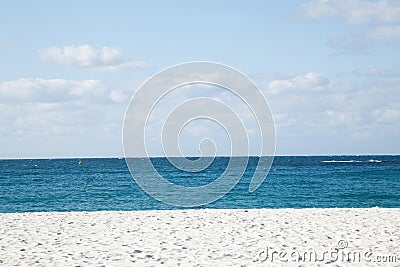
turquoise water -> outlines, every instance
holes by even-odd
[[[316,207],[320,208],[337,207],[400,207],[400,156],[284,156],[276,157],[267,178],[257,191],[249,194],[248,189],[252,174],[258,161],[256,157],[251,158],[247,169],[241,180],[232,191],[217,201],[199,208],[303,208]],[[0,160],[0,212],[55,211],[135,210],[160,209],[175,209],[175,207],[159,202],[145,193],[133,180],[123,159],[109,158],[111,159],[83,159],[83,165],[78,165],[79,159]],[[156,158],[152,160],[158,171],[171,181],[184,186],[197,186],[206,184],[215,179],[222,173],[230,158],[216,158],[208,169],[199,173],[191,173],[178,170],[171,166],[165,158]]]

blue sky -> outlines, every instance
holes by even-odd
[[[10,1],[0,3],[0,149],[0,158],[41,157],[122,156],[121,136],[123,116],[130,99],[140,84],[153,74],[169,66],[190,61],[214,61],[229,65],[244,72],[258,84],[266,97],[276,120],[277,154],[398,154],[400,150],[398,136],[400,129],[400,1],[363,1],[359,0],[337,1],[305,1],[117,1],[56,2],[52,1]],[[184,146],[189,147],[191,138],[189,130]]]

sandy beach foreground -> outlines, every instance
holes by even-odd
[[[369,209],[265,209],[243,210],[215,210],[211,209],[168,211],[124,211],[45,213],[30,213],[0,214],[0,265],[8,266],[17,265],[56,266],[65,265],[84,266],[91,265],[102,266],[160,266],[269,266],[273,265],[310,266],[329,264],[333,265],[370,266],[400,266],[400,209],[390,209],[373,208]]]

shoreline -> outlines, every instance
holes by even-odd
[[[373,207],[329,207],[325,208],[313,207],[309,207],[291,208],[293,207],[285,208],[272,208],[268,207],[266,208],[207,208],[188,208],[166,209],[152,209],[124,210],[83,210],[61,211],[30,211],[8,212],[0,212],[0,216],[2,215],[19,214],[36,214],[41,213],[45,214],[50,213],[58,214],[81,213],[85,214],[92,213],[112,213],[151,212],[162,212],[185,211],[237,211],[246,212],[254,210],[259,210],[257,211],[266,210],[270,211],[279,210],[283,211],[298,210],[305,210],[303,211],[312,210],[373,210],[377,209],[392,210],[400,210],[400,207],[385,207],[375,206]]]
[[[311,265],[328,263],[341,265],[346,264],[365,266],[375,266],[391,260],[391,266],[400,264],[400,208],[313,208],[299,209],[287,208],[285,209],[200,209],[166,210],[114,211],[0,213],[0,265],[91,265],[122,266],[130,265],[200,266],[205,265],[222,266],[242,265],[251,266],[262,266]],[[351,261],[344,261],[348,255],[357,256]],[[331,257],[338,254],[337,259]]]

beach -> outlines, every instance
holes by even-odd
[[[223,209],[173,210],[73,212],[0,213],[0,265],[5,266],[19,265],[24,266],[87,266],[91,265],[102,266],[275,266],[310,266],[331,264],[333,266],[400,266],[400,209],[380,208],[359,209],[352,208],[332,209]]]

